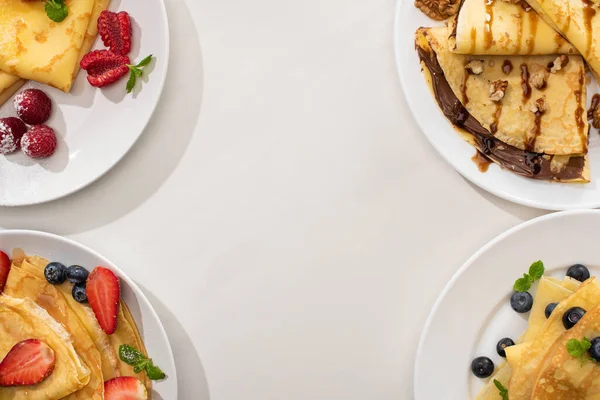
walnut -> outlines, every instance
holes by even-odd
[[[459,0],[415,0],[415,7],[416,7],[429,17],[435,20],[441,21],[449,18],[457,13],[460,2]]]
[[[532,75],[530,79],[530,84],[537,89],[542,90],[546,87],[549,73],[545,70],[540,70]]]
[[[480,60],[473,60],[471,61],[465,65],[465,68],[469,74],[476,75],[478,75],[482,73],[484,69],[484,61]]]
[[[552,62],[548,64],[548,67],[551,73],[556,73],[566,66],[569,62],[569,57],[566,55],[560,55]]]
[[[530,110],[532,113],[537,114],[542,114],[547,111],[547,105],[544,98],[543,97],[538,99],[531,105]]]
[[[501,101],[504,97],[506,90],[508,86],[508,81],[498,80],[491,83],[490,86],[489,92],[490,96],[489,95],[490,100],[494,101],[495,102]]]

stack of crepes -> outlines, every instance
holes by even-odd
[[[568,277],[561,281],[544,276],[540,281],[528,321],[528,328],[517,341],[516,345],[506,348],[507,361],[499,366],[490,380],[477,396],[477,400],[503,400],[494,380],[498,381],[503,387],[508,388],[508,399],[513,400],[565,400],[596,399],[600,398],[600,363],[576,358],[569,354],[567,344],[572,339],[595,338],[600,336],[600,289],[596,278],[589,279],[582,284]],[[562,321],[564,313],[573,307],[580,307],[587,311],[575,326],[568,331]],[[545,307],[551,303],[559,303],[548,318],[545,315]]]
[[[36,256],[14,259],[3,293],[0,297],[0,355],[4,356],[18,342],[33,338],[38,339],[46,343],[53,349],[56,356],[56,362],[53,372],[44,380],[36,385],[24,386],[0,387],[0,400],[25,400],[90,399],[99,400],[104,398],[104,382],[118,376],[136,376],[146,387],[150,396],[151,384],[144,372],[136,374],[131,367],[119,359],[118,352],[120,345],[125,344],[135,347],[147,355],[143,342],[131,313],[123,301],[119,309],[117,329],[112,335],[105,334],[99,325],[90,305],[77,303],[73,298],[69,284],[55,285],[49,284],[44,277],[44,270],[49,261]]]
[[[29,79],[53,86],[68,93],[79,70],[79,61],[90,49],[98,33],[97,22],[100,13],[107,8],[110,0],[66,0],[69,14],[62,22],[53,22],[45,13],[45,1],[0,0],[0,105],[8,99]]]
[[[457,13],[444,28],[420,28],[416,35],[416,45],[424,74],[442,111],[466,140],[473,144],[484,157],[508,170],[530,178],[567,182],[590,182],[587,154],[589,126],[586,108],[586,61],[596,76],[600,76],[600,48],[593,36],[594,28],[600,36],[600,16],[595,18],[597,6],[589,0],[539,0],[526,3],[522,0],[463,0]]]

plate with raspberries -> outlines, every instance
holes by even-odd
[[[86,187],[107,172],[129,151],[146,127],[160,99],[166,78],[169,55],[169,30],[164,0],[149,0],[142,2],[131,0],[85,0],[75,4],[57,0],[45,2],[18,2],[8,7],[8,13],[13,13],[12,18],[0,16],[0,31],[13,32],[8,25],[18,19],[24,28],[6,40],[0,40],[0,206],[16,206],[43,203],[64,197]],[[10,41],[23,42],[29,56],[11,55]],[[39,39],[39,29],[49,38]],[[43,44],[43,50],[35,48]]]

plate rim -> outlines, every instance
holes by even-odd
[[[170,341],[163,324],[152,304],[134,280],[119,267],[103,255],[87,246],[69,238],[52,233],[38,230],[20,229],[5,229],[0,231],[0,237],[12,235],[27,235],[41,238],[47,240],[51,240],[65,243],[65,244],[79,248],[79,249],[107,262],[107,266],[116,271],[121,279],[125,280],[134,293],[137,300],[143,302],[149,310],[151,315],[158,323],[158,330],[160,335],[167,345],[167,350],[174,375],[167,378],[176,380],[175,386],[175,395],[178,396],[177,370],[173,350]]]
[[[436,298],[433,305],[430,309],[426,320],[421,330],[413,367],[413,397],[417,400],[417,384],[425,343],[425,338],[430,329],[433,320],[446,296],[452,289],[458,280],[475,262],[482,255],[502,241],[506,238],[520,231],[529,227],[549,220],[567,218],[580,215],[600,215],[600,210],[590,209],[575,209],[552,213],[541,216],[521,223],[501,233],[489,241],[480,248],[463,263],[453,275]]]
[[[424,128],[416,104],[410,101],[407,90],[407,73],[403,65],[401,55],[401,39],[405,34],[402,30],[401,21],[403,17],[404,2],[409,3],[411,1],[397,0],[394,21],[393,36],[394,56],[397,73],[399,77],[402,93],[409,110],[421,133],[435,150],[438,155],[455,171],[459,173],[464,179],[481,189],[495,196],[510,202],[537,209],[553,211],[562,211],[584,209],[594,209],[600,207],[600,200],[584,203],[562,204],[552,203],[530,199],[510,193],[502,189],[498,189],[492,184],[484,179],[476,179],[463,168],[459,165],[454,163],[446,152],[442,151],[442,147],[437,144]]]
[[[43,204],[62,199],[80,191],[96,182],[117,166],[139,140],[142,135],[146,130],[150,121],[154,115],[158,106],[162,99],[167,77],[169,72],[170,58],[170,31],[169,20],[165,0],[157,0],[162,16],[163,27],[165,32],[165,49],[164,73],[159,86],[157,100],[151,108],[150,116],[143,126],[138,134],[135,138],[123,152],[106,170],[88,180],[84,180],[79,184],[61,194],[51,196],[47,198],[38,200],[18,202],[4,202],[0,201],[0,206],[5,207],[22,207]]]

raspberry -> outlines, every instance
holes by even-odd
[[[81,61],[81,68],[88,72],[88,82],[95,87],[104,87],[116,82],[122,77],[129,73],[130,70],[128,65],[130,61],[129,57],[115,54],[107,50],[95,50],[85,55]]]
[[[37,89],[27,89],[17,95],[14,100],[14,106],[18,116],[26,123],[30,125],[35,125],[45,123],[48,119],[51,113],[52,105],[50,98],[42,91]]]
[[[8,154],[17,150],[20,146],[20,140],[27,130],[26,125],[18,118],[14,117],[0,118],[0,154]]]
[[[57,145],[57,141],[54,130],[46,125],[35,125],[28,132],[24,134],[21,140],[21,146],[24,153],[31,158],[42,158],[47,157],[53,154]]]
[[[127,55],[131,49],[131,38],[132,34],[130,18],[128,12],[119,12],[118,14],[110,11],[105,10],[101,14],[98,20],[98,30],[104,44],[112,53],[120,55]]]

